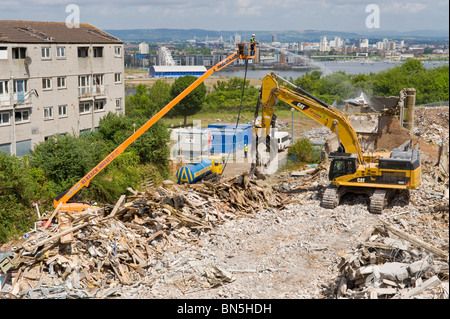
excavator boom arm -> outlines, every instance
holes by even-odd
[[[78,192],[84,187],[88,187],[91,180],[98,174],[116,158],[132,143],[158,121],[178,103],[206,79],[214,73],[221,70],[238,59],[243,59],[247,60],[255,57],[251,55],[249,47],[243,43],[239,43],[237,53],[232,54],[215,65],[208,70],[169,103],[149,120],[139,129],[113,151],[106,157],[88,173],[66,192],[59,195],[54,199],[53,203],[55,208],[61,203],[66,203]]]
[[[357,154],[358,163],[364,163],[362,152],[358,140],[357,135],[349,120],[336,109],[332,107],[300,88],[296,87],[299,91],[295,91],[283,86],[279,86],[277,79],[279,78],[293,85],[274,73],[269,73],[263,80],[261,90],[262,112],[261,127],[265,129],[266,136],[268,135],[273,113],[278,100],[283,101],[319,123],[327,127],[338,136],[339,141],[346,153],[353,153]]]

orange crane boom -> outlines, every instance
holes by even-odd
[[[63,203],[60,209],[70,211],[81,211],[90,207],[90,205],[82,203],[67,203],[71,198],[84,187],[88,187],[92,179],[98,174],[116,158],[123,153],[125,149],[145,132],[168,112],[178,103],[206,79],[214,73],[221,70],[238,59],[247,60],[254,58],[254,53],[250,51],[250,45],[244,42],[242,42],[237,44],[237,49],[235,53],[222,60],[207,71],[170,102],[150,119],[140,128],[107,156],[97,165],[73,186],[68,191],[64,192],[56,197],[53,202],[55,208],[61,203]]]

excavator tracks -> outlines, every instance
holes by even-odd
[[[322,207],[329,209],[333,209],[337,206],[339,202],[338,189],[336,186],[332,185],[332,186],[327,187],[323,195],[322,201],[321,203]]]
[[[375,214],[381,214],[386,205],[389,200],[393,195],[396,191],[392,189],[376,189],[370,199],[370,201],[369,212]]]

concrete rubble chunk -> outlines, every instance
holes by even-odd
[[[408,264],[396,262],[391,262],[393,263],[386,263],[380,266],[379,269],[379,273],[381,277],[390,280],[394,280],[401,281],[405,280],[410,277],[409,276],[408,268]]]

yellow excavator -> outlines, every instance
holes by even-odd
[[[63,210],[73,212],[79,212],[92,207],[88,203],[72,202],[72,197],[84,187],[88,187],[91,180],[123,152],[130,145],[185,97],[215,72],[219,71],[239,59],[244,61],[247,67],[248,61],[255,58],[255,52],[251,50],[250,44],[245,42],[240,42],[236,44],[236,51],[209,69],[201,76],[170,102],[150,119],[140,128],[106,157],[97,165],[74,185],[68,190],[58,195],[53,201],[54,207]]]
[[[369,212],[379,214],[397,192],[405,192],[409,195],[409,190],[417,188],[421,182],[420,153],[414,149],[410,149],[407,145],[394,149],[389,153],[377,153],[363,154],[355,131],[347,117],[337,109],[329,105],[306,91],[274,73],[270,73],[263,79],[255,119],[260,108],[262,108],[261,123],[259,127],[268,141],[270,140],[270,130],[275,118],[274,111],[278,101],[283,101],[314,120],[328,128],[335,133],[339,142],[338,150],[329,154],[331,161],[329,171],[330,184],[324,192],[321,205],[326,208],[333,209],[338,205],[342,196],[349,192],[366,194],[370,196]],[[290,85],[293,89],[279,84],[279,80]],[[267,146],[271,142],[266,142]]]

